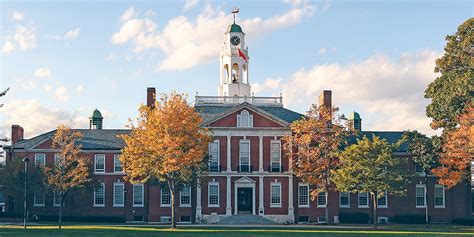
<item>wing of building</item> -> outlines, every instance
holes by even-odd
[[[291,133],[289,126],[293,121],[300,119],[303,115],[285,108],[283,104],[283,97],[256,97],[251,90],[249,70],[250,58],[243,29],[234,22],[224,33],[224,43],[220,54],[218,96],[195,96],[194,106],[203,118],[203,126],[213,132],[215,139],[209,146],[209,173],[203,185],[182,189],[178,198],[178,217],[181,222],[190,222],[201,215],[212,223],[249,223],[260,224],[293,221],[300,223],[315,222],[338,222],[339,216],[350,213],[371,213],[371,203],[367,193],[320,193],[314,201],[309,197],[311,187],[294,176],[288,157],[284,154],[282,137]],[[116,135],[127,134],[130,130],[114,129],[103,129],[103,117],[96,109],[90,117],[90,129],[76,129],[84,135],[81,143],[83,156],[89,157],[94,161],[93,174],[98,183],[95,188],[91,187],[67,197],[63,213],[70,218],[107,218],[124,219],[128,222],[169,222],[171,214],[170,192],[165,188],[150,184],[133,185],[125,181],[119,156],[124,143]],[[411,183],[406,196],[385,196],[378,200],[379,218],[381,222],[405,215],[424,215],[424,206],[428,204],[432,222],[448,222],[456,218],[471,216],[474,212],[471,187],[467,182],[448,190],[436,184],[436,177],[430,176],[426,185],[420,176],[415,176]],[[51,148],[51,139],[56,131],[51,131],[29,139],[23,139],[23,129],[15,124],[12,128],[12,145],[6,148],[8,161],[30,157],[32,166],[52,165],[56,151]],[[56,215],[58,203],[53,193],[35,192],[30,198],[29,212],[44,216]],[[361,115],[353,111],[348,118],[348,128],[359,131],[369,137],[376,135],[392,143],[398,142],[403,132],[363,131]],[[22,212],[21,197],[3,197],[4,212]],[[331,91],[323,91],[319,99],[321,105],[331,106],[332,101]],[[147,88],[147,105],[155,101],[155,88]],[[409,156],[404,145],[394,155],[401,158]],[[414,174],[418,171],[413,162],[404,167]],[[326,204],[329,210],[329,221],[324,218]]]

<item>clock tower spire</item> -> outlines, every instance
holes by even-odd
[[[220,82],[218,90],[220,96],[232,96],[251,97],[251,87],[249,83],[248,73],[249,63],[248,49],[245,45],[245,34],[240,26],[235,23],[235,16],[240,10],[236,8],[231,11],[234,15],[234,23],[230,25],[224,35],[224,44],[221,50],[220,59]]]

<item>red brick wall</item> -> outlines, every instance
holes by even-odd
[[[237,115],[241,113],[244,109],[241,109],[229,115],[210,124],[209,126],[214,127],[237,127]],[[253,127],[282,127],[281,125],[265,117],[250,110],[246,110],[250,113],[249,114],[253,115]]]

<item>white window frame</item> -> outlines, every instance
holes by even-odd
[[[278,163],[278,172],[281,172],[281,140],[271,140],[270,147],[270,171],[272,171],[273,167],[273,163]],[[273,152],[272,150],[273,144],[278,144],[278,160],[277,162],[273,160]]]
[[[218,182],[209,182],[208,185],[208,207],[220,207],[220,187]],[[217,186],[217,204],[211,204],[211,186]]]
[[[369,201],[370,196],[368,192],[359,192],[358,195],[358,208],[369,208],[369,204],[370,200]],[[366,198],[367,202],[366,200],[366,205],[362,205],[360,204],[360,200],[361,194],[362,194],[365,193],[367,200]]]
[[[46,200],[45,199],[45,194],[44,192],[39,194],[35,193],[33,196],[33,206],[36,207],[45,207]],[[37,196],[42,196],[42,201],[43,201],[42,203],[38,203]]]
[[[242,110],[240,114],[237,115],[237,127],[242,127],[246,128],[253,127],[253,115],[248,112],[247,110]],[[245,120],[247,120],[247,124],[243,124],[244,119]]]
[[[298,207],[303,208],[309,208],[310,206],[310,197],[309,199],[310,193],[309,184],[300,182],[299,184],[298,182]],[[302,197],[300,187],[306,187],[307,189],[307,191],[306,198],[302,199]],[[305,200],[306,204],[301,204],[301,201]]]
[[[42,153],[37,153],[36,155],[35,153],[35,158],[34,162],[36,166],[43,168],[45,167],[46,161],[46,154]],[[40,158],[42,159],[42,162],[39,162]]]
[[[114,154],[114,168],[113,172],[116,173],[124,173],[123,169],[123,165],[121,161],[120,160],[120,154]],[[117,169],[117,162],[119,162],[121,167],[121,170],[119,171],[115,170]],[[105,169],[105,165],[104,166],[104,171]],[[103,163],[105,164],[105,162]]]
[[[170,190],[166,188],[160,188],[160,207],[171,207],[171,190]],[[165,203],[163,203],[163,192],[164,190],[168,191],[170,196],[169,200],[170,202],[169,204]]]
[[[427,194],[426,185],[424,184],[417,184],[415,188],[415,202],[416,208],[426,208],[427,205],[426,200],[426,192]],[[424,192],[424,197],[423,195],[424,200],[423,198],[424,205],[418,205],[417,199],[421,196],[418,196],[417,192],[418,188],[423,188]]]
[[[350,192],[339,192],[339,207],[342,208],[350,208],[350,200],[351,194]],[[347,199],[348,201],[346,206],[346,204],[342,204],[341,202],[342,198],[342,194],[344,194],[342,193],[347,194]]]
[[[191,207],[191,201],[192,191],[191,186],[184,186],[180,192],[180,207]],[[188,204],[181,202],[183,201],[182,197],[183,199],[183,189],[189,189],[189,202]]]
[[[133,184],[132,197],[133,201],[132,206],[135,207],[144,207],[144,185],[142,184],[135,184],[134,186]],[[137,201],[135,194],[135,190],[137,187],[141,187],[141,192],[139,201],[141,202],[139,203],[135,202]]]
[[[445,187],[443,185],[435,184],[434,189],[434,207],[437,208],[445,208],[446,200],[445,201],[446,196],[445,191]],[[440,188],[442,189],[442,193],[443,203],[442,205],[437,205],[436,202],[436,197],[437,199],[436,193],[436,189],[439,189]]]
[[[211,143],[209,145],[209,149],[208,147],[210,156],[209,163],[209,169],[210,171],[211,164],[211,160],[216,160],[217,162],[217,166],[219,169],[220,163],[220,141],[217,139],[215,140]],[[217,156],[215,159],[212,155],[211,148],[211,144],[214,144],[212,143],[216,143],[217,147]]]
[[[123,182],[114,182],[113,187],[113,207],[124,207],[125,199],[125,186]],[[121,186],[122,188],[122,195],[121,193],[122,199],[123,204],[117,203],[115,202],[117,202],[116,195],[116,188]]]
[[[106,199],[106,189],[105,189],[106,187],[105,182],[101,182],[98,186],[103,188],[103,204],[97,204],[96,201],[96,188],[94,188],[93,197],[94,198],[93,201],[94,204],[92,205],[95,207],[105,207]]]
[[[325,208],[327,205],[327,196],[328,198],[327,192],[319,192],[316,199],[317,207],[320,208]],[[324,193],[324,203],[325,203],[324,205],[320,205],[319,202],[319,198],[321,193]]]
[[[242,144],[244,143],[248,143],[248,170],[251,171],[251,144],[249,139],[241,139],[239,143],[239,168],[240,166],[239,172],[241,172],[242,168]]]
[[[415,167],[414,170],[415,168],[415,173],[420,176],[425,176],[425,172],[423,170],[421,171],[417,171],[417,168],[422,169],[422,168],[419,164],[415,163]]]
[[[378,203],[380,198],[382,198],[382,197],[378,198],[380,197],[377,197],[377,207],[380,208],[388,208],[388,193],[386,192],[384,192],[384,196],[383,197],[385,197],[385,205],[381,205]]]
[[[58,207],[61,205],[58,203],[56,203],[56,201],[60,201],[59,198],[56,197],[58,196],[56,192],[53,192],[53,205],[54,207]],[[65,207],[65,200],[63,200],[63,207]]]
[[[106,168],[105,155],[106,154],[95,154],[94,157],[94,173],[105,173]],[[97,162],[99,158],[103,158],[103,170],[101,169],[98,170],[97,167],[97,163],[99,162]]]
[[[281,208],[282,206],[282,189],[281,182],[272,182],[270,188],[270,207],[273,208]],[[273,200],[273,187],[278,187],[279,189],[279,203],[274,203]]]

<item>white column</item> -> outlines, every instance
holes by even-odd
[[[293,165],[292,167],[293,161],[293,147],[292,140],[290,140],[291,145],[289,147],[290,151],[290,155],[288,157],[288,171],[289,173],[293,173]]]
[[[201,198],[201,187],[199,183],[199,181],[196,188],[196,217],[202,215]]]
[[[231,177],[229,176],[227,176],[226,189],[226,215],[228,216],[232,215],[231,198]]]
[[[227,135],[227,172],[231,172],[231,136],[229,135]]]
[[[259,137],[259,172],[263,172],[264,171],[263,164],[263,137],[261,134]]]
[[[288,195],[288,218],[294,221],[294,213],[293,196],[293,175],[289,176]]]
[[[259,210],[259,215],[263,216],[264,214],[264,197],[263,176],[259,176]]]

